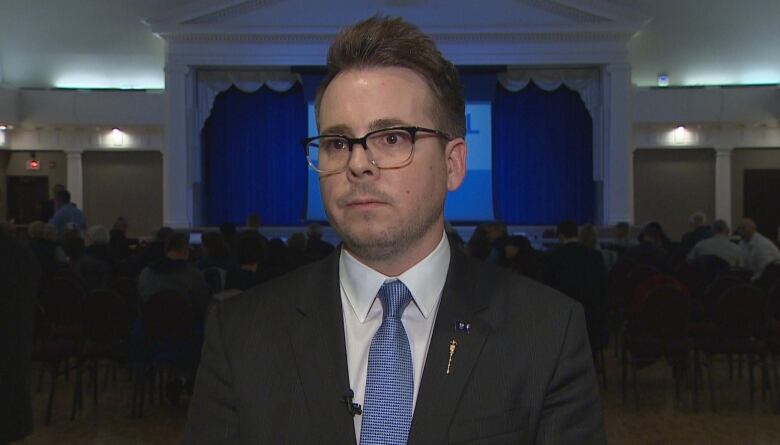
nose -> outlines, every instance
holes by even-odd
[[[370,153],[361,143],[355,143],[351,151],[347,167],[348,176],[353,179],[358,179],[374,177],[378,174],[378,168],[375,162],[370,157]]]

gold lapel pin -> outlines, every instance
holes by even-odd
[[[452,361],[453,356],[456,350],[457,345],[457,341],[454,338],[450,341],[449,346],[449,355],[446,373],[448,375],[450,374]]]

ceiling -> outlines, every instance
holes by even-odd
[[[195,3],[208,6],[205,0],[0,0],[0,84],[7,87],[28,88],[101,88],[160,89],[165,85],[163,74],[165,43],[151,32],[142,19],[164,16],[166,12]],[[668,73],[672,86],[771,84],[780,84],[780,25],[780,0],[706,0],[607,0],[608,2],[653,18],[628,43],[633,83],[642,86],[654,86],[659,73]],[[369,13],[379,11],[413,17],[426,13],[441,2],[437,0],[364,0],[362,4]],[[500,23],[507,18],[485,7],[466,14],[463,8],[441,8],[440,20],[475,25]],[[262,6],[286,13],[301,8],[307,0],[264,0]],[[333,8],[327,16],[330,21],[343,19],[344,24],[353,20],[354,11],[337,2],[343,8]],[[545,6],[548,0],[484,0],[480,4],[519,3]],[[588,5],[592,0],[574,0],[567,3]],[[545,25],[544,15],[535,22]]]

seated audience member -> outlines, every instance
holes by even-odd
[[[547,253],[542,260],[542,282],[560,291],[581,303],[584,309],[591,346],[594,350],[604,347],[607,341],[606,335],[606,285],[607,275],[602,255],[595,250],[580,243],[578,237],[578,227],[574,221],[564,221],[557,226],[557,234],[560,241],[560,245]]]
[[[466,246],[469,255],[480,260],[487,260],[490,255],[492,250],[492,246],[490,238],[488,234],[489,228],[489,223],[480,223],[475,229]]]
[[[264,244],[260,234],[258,232],[249,230],[239,234],[238,239],[239,240],[237,254],[238,267],[228,271],[226,277],[225,286],[225,290],[239,290],[244,291],[262,282],[262,276],[259,272],[258,268],[264,255]]]
[[[28,244],[31,250],[35,255],[44,275],[48,275],[56,272],[59,268],[56,254],[57,246],[56,241],[49,240],[46,236],[46,223],[39,221],[35,221],[28,226]]]
[[[744,255],[745,267],[754,273],[753,278],[759,277],[768,264],[780,260],[780,252],[773,242],[757,231],[757,227],[754,221],[750,218],[745,218],[737,229],[737,231],[741,238],[740,246]]]
[[[500,266],[508,268],[522,275],[526,276],[535,280],[539,280],[540,268],[540,253],[533,248],[530,242],[525,236],[519,235],[509,236],[504,244],[504,254],[499,263]]]
[[[31,363],[35,318],[35,305],[41,273],[34,253],[21,242],[0,230],[0,445],[21,440],[31,433],[33,428],[31,398]]]
[[[706,215],[702,212],[696,212],[690,216],[689,222],[691,227],[690,231],[683,234],[680,244],[675,253],[676,258],[687,258],[688,254],[696,244],[703,240],[713,237],[714,233],[712,227],[706,223]]]
[[[287,242],[287,247],[286,251],[287,255],[287,261],[291,268],[291,269],[295,269],[308,263],[312,262],[306,254],[306,244],[307,240],[305,235],[299,232],[297,233],[293,233],[289,238]]]
[[[500,221],[493,221],[487,225],[487,237],[491,246],[491,250],[488,256],[487,260],[496,265],[504,254],[504,244],[508,236],[507,225]]]
[[[322,228],[320,224],[316,223],[310,223],[308,227],[306,245],[306,254],[310,259],[315,260],[321,259],[326,257],[334,250],[334,246],[322,239]]]
[[[71,231],[67,231],[62,233],[59,240],[59,248],[58,253],[59,261],[65,266],[75,269],[83,254],[85,247],[84,239],[76,232]]]
[[[465,251],[465,242],[459,233],[449,221],[445,221],[445,231],[449,241],[451,245],[462,251]]]
[[[609,271],[618,260],[618,254],[614,251],[611,250],[601,249],[598,238],[598,232],[596,226],[592,224],[586,224],[581,227],[579,234],[579,241],[584,245],[599,252],[602,256],[606,270]]]
[[[261,235],[261,236],[267,243],[267,239],[260,231],[262,220],[259,214],[255,213],[250,213],[246,219],[246,230],[250,230],[256,232]]]
[[[202,256],[198,264],[198,269],[203,270],[213,268],[217,268],[226,271],[233,268],[234,264],[231,258],[229,247],[223,236],[220,232],[205,232],[202,236]]]
[[[614,238],[610,244],[609,247],[621,255],[629,248],[637,245],[638,241],[635,237],[631,236],[631,232],[630,225],[626,222],[618,222],[614,228]]]
[[[267,245],[267,255],[266,264],[263,265],[261,272],[261,280],[266,281],[281,276],[292,270],[292,268],[288,261],[287,247],[281,239],[277,238],[272,238]]]
[[[76,272],[80,275],[87,291],[106,288],[111,277],[115,258],[109,246],[109,232],[104,226],[97,225],[89,227],[85,235],[85,247],[84,251],[75,267]]]
[[[175,232],[168,237],[166,242],[163,257],[142,270],[138,283],[138,290],[141,308],[156,293],[165,290],[177,291],[190,298],[197,313],[204,314],[211,293],[202,273],[188,263],[190,251],[187,234]]]
[[[237,232],[236,225],[230,222],[225,222],[220,225],[219,230],[222,236],[225,243],[232,248],[234,247],[234,243]]]
[[[657,222],[651,222],[645,226],[639,237],[639,244],[630,248],[624,253],[623,257],[627,260],[653,267],[659,270],[669,270],[670,266],[668,263],[669,257],[668,240],[661,227]]]
[[[66,190],[60,190],[55,197],[55,203],[56,211],[50,221],[57,229],[61,234],[68,230],[74,230],[82,234],[86,227],[86,223],[84,217],[83,212],[74,205],[71,201],[71,194]]]
[[[127,239],[128,221],[123,216],[119,216],[115,222],[110,232],[109,231],[110,238],[109,245],[117,260],[126,258],[130,256],[132,252],[130,247],[138,244],[138,239]]]
[[[735,269],[744,267],[745,263],[742,249],[737,244],[730,242],[730,229],[727,223],[723,219],[719,219],[713,222],[712,228],[714,236],[700,241],[692,248],[686,258],[689,263],[698,258],[704,256],[713,255],[722,259]]]
[[[151,264],[161,259],[165,256],[165,245],[168,239],[174,232],[170,227],[162,227],[156,231],[155,235],[151,243],[144,247],[138,258],[138,268],[142,269]]]

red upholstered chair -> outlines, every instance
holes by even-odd
[[[82,405],[82,372],[89,371],[93,394],[93,402],[96,406],[98,402],[98,373],[101,361],[105,363],[105,380],[104,387],[108,385],[109,371],[113,371],[114,379],[116,375],[116,365],[129,362],[129,349],[130,319],[125,300],[116,292],[109,290],[96,290],[89,293],[83,300],[82,312],[84,331],[84,341],[78,349],[77,379],[74,396],[76,401],[76,407],[80,409]]]
[[[647,288],[641,299],[641,305],[627,324],[624,334],[622,361],[623,387],[623,399],[626,400],[628,368],[631,368],[635,401],[638,409],[639,403],[637,373],[638,369],[651,365],[663,356],[672,367],[675,383],[676,400],[680,401],[680,380],[688,381],[690,373],[690,353],[692,346],[688,333],[688,323],[693,307],[692,301],[685,288],[674,283],[659,282],[658,284]]]
[[[760,366],[762,373],[762,394],[766,394],[765,390],[771,388],[771,382],[769,378],[769,351],[767,341],[770,324],[769,303],[766,293],[760,288],[746,283],[731,287],[722,294],[718,301],[715,313],[715,319],[708,329],[696,332],[695,370],[697,378],[701,377],[701,366],[707,367],[712,411],[716,410],[712,368],[712,360],[718,354],[746,356],[749,375],[749,396],[752,404],[754,399],[755,389],[754,367]],[[774,396],[773,391],[769,393]]]
[[[153,295],[142,307],[143,338],[143,349],[136,358],[136,367],[133,398],[133,415],[142,417],[146,383],[149,384],[150,403],[153,400],[155,381],[159,382],[160,401],[162,399],[166,373],[196,366],[199,360],[200,348],[202,344],[202,316],[197,315],[190,298],[178,292],[166,290]]]
[[[75,364],[71,365],[71,359],[75,358],[78,347],[83,339],[82,300],[84,296],[84,290],[80,283],[73,277],[65,275],[60,275],[52,277],[43,277],[39,294],[39,305],[36,317],[36,327],[33,347],[32,360],[41,364],[41,369],[38,386],[39,391],[42,385],[44,374],[49,370],[50,380],[50,391],[45,416],[45,425],[50,423],[54,398],[59,377],[69,378],[70,370],[76,368]],[[75,418],[75,398],[71,415],[71,419]]]

